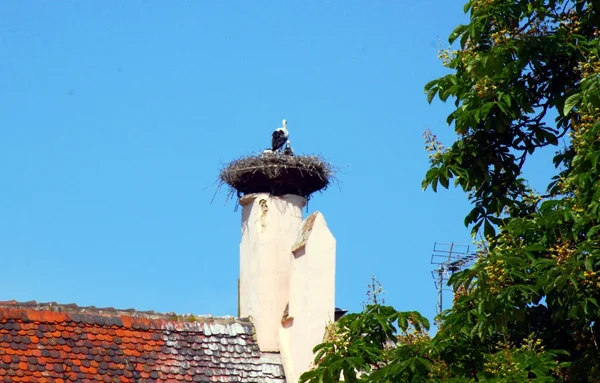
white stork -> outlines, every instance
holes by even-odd
[[[272,151],[275,152],[282,148],[286,142],[289,136],[289,133],[287,129],[287,121],[284,119],[282,122],[282,127],[278,128],[273,132],[272,137]]]
[[[285,155],[292,156],[294,155],[294,152],[292,148],[291,147],[291,142],[288,140],[287,140],[285,148],[283,151],[284,156]]]

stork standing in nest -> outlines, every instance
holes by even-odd
[[[278,128],[273,132],[272,137],[272,151],[275,152],[281,149],[284,145],[288,139],[289,135],[287,128],[287,121],[284,119],[282,122],[282,127]]]
[[[292,148],[291,149],[291,144],[289,140],[287,140],[285,148],[283,151],[284,156],[285,155],[292,156],[294,155],[294,152]]]

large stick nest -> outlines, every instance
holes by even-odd
[[[237,191],[238,197],[247,194],[264,192],[273,195],[295,194],[308,198],[315,192],[325,190],[333,179],[334,173],[333,166],[318,156],[290,156],[277,153],[267,153],[243,157],[233,161],[222,169],[220,175],[221,184],[227,184],[230,188],[230,192]]]

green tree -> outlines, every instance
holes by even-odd
[[[464,218],[474,237],[481,236],[479,257],[474,266],[451,277],[450,283],[455,291],[454,306],[440,315],[436,337],[427,336],[428,322],[416,312],[400,312],[379,302],[370,302],[361,313],[346,316],[336,323],[329,339],[316,348],[315,368],[301,377],[302,382],[356,381],[375,382],[511,382],[532,381],[600,382],[600,306],[600,28],[600,2],[575,0],[470,0],[463,9],[470,14],[469,24],[457,26],[448,39],[455,48],[442,51],[440,57],[451,73],[424,86],[428,102],[452,100],[456,108],[446,119],[459,137],[449,148],[443,148],[432,133],[425,134],[431,162],[422,187],[449,187],[451,182],[466,193],[474,207]],[[521,172],[527,160],[545,146],[558,146],[553,162],[557,172],[545,193],[539,194],[528,185]]]

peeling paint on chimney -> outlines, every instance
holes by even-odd
[[[268,211],[267,201],[266,199],[262,199],[260,200],[259,201],[259,205],[261,209],[260,222],[261,228],[261,232],[264,232],[266,228],[266,219]]]
[[[313,213],[308,217],[304,220],[300,228],[297,239],[292,248],[292,253],[295,253],[300,250],[305,246],[314,226],[315,219],[319,213],[318,211]]]

